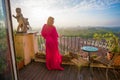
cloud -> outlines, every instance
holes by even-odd
[[[98,10],[114,7],[110,5],[118,3],[120,3],[120,0],[82,0],[82,1],[75,5],[74,7],[79,8],[81,10],[87,10],[94,9]]]
[[[120,3],[120,0],[11,0],[11,3],[14,10],[16,7],[21,7],[25,8],[29,10],[31,7],[31,10],[38,9],[39,12],[40,9],[44,11],[50,10],[55,12],[57,10],[58,12],[73,11],[87,10],[91,10],[94,9],[99,10],[103,9],[101,10],[112,7],[115,7],[110,5],[117,3]]]
[[[45,23],[46,20],[48,16],[53,16],[55,17],[56,25],[64,26],[69,25],[76,25],[80,24],[87,25],[92,24],[90,25],[98,24],[102,24],[103,20],[109,20],[107,19],[108,13],[101,12],[104,10],[108,9],[112,7],[113,8],[117,6],[113,4],[120,4],[120,0],[10,0],[11,2],[12,14],[16,14],[15,12],[15,8],[17,7],[21,7],[22,9],[22,11],[25,17],[28,17],[31,24],[31,25],[36,26],[40,26]],[[118,15],[120,15],[119,12]],[[94,11],[97,10],[96,12]],[[104,18],[106,17],[106,19]],[[98,19],[99,17],[99,21]],[[13,20],[15,20],[14,18]]]
[[[95,8],[96,9],[105,8],[109,8],[111,4],[120,3],[120,0],[11,0],[12,3],[18,5],[29,7],[29,6],[36,7],[43,7],[49,9],[53,9],[57,8],[61,9],[72,8],[81,8],[90,9]]]

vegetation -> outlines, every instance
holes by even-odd
[[[16,57],[17,65],[17,69],[20,69],[24,67],[24,59],[22,57],[18,56]]]
[[[7,49],[7,41],[6,37],[7,39],[6,35],[6,31],[5,26],[4,27],[2,23],[0,23],[0,73],[1,73],[5,70],[6,66],[5,54],[2,53],[6,53],[5,52]]]
[[[4,56],[2,55],[0,55],[0,73],[3,73],[6,68],[6,61]]]
[[[3,58],[0,58],[0,73],[2,73],[4,71],[6,67],[5,62]]]
[[[16,57],[17,64],[18,63],[20,62],[24,59],[21,57]]]
[[[2,26],[4,25],[0,25],[0,51],[3,51],[7,49],[7,42],[6,35],[6,31],[5,27]]]
[[[120,37],[120,27],[92,27],[86,28],[88,27],[84,28],[75,27],[73,28],[59,29],[58,30],[59,34],[70,36],[80,36],[82,38],[95,38],[93,37],[94,33],[98,33],[103,34],[110,32],[113,32],[116,36]]]
[[[94,34],[94,38],[99,40],[104,39],[107,41],[109,50],[112,52],[116,53],[120,53],[120,46],[119,41],[119,37],[118,37],[114,34],[111,32],[103,34],[97,33]]]

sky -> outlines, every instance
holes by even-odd
[[[0,0],[0,20],[3,20],[3,15],[4,17],[3,13],[2,2],[2,0]]]
[[[62,28],[67,27],[71,27],[80,26],[78,27],[87,26],[108,26],[112,27],[116,26],[120,26],[120,0],[10,0],[11,2],[11,10],[12,14],[16,15],[15,10],[16,7],[20,7],[22,10],[22,12],[24,17],[29,19],[29,24],[30,22],[31,27],[36,28],[41,28],[46,22],[48,17],[51,16],[55,18],[55,23],[53,24],[57,27],[61,27]],[[17,26],[17,22],[16,19],[12,18],[13,22],[13,26],[15,27]]]

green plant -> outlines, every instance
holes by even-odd
[[[18,64],[19,62],[23,61],[23,58],[19,56],[18,57],[17,55],[16,60]]]
[[[6,34],[6,31],[5,26],[1,25],[0,26],[0,51],[3,51],[7,49],[7,41],[6,36],[7,38]]]
[[[0,55],[0,73],[3,73],[6,68],[6,61],[4,57]]]
[[[17,69],[19,69],[23,68],[24,64],[24,59],[21,57],[16,57],[17,65]]]
[[[119,37],[118,37],[114,34],[111,32],[103,34],[94,33],[96,34],[94,34],[94,38],[98,40],[102,40],[102,39],[106,40],[107,44],[108,42],[108,48],[110,52],[111,50],[111,52],[120,54],[120,50]]]

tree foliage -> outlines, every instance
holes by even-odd
[[[105,39],[107,41],[108,45],[110,51],[120,53],[120,48],[119,37],[118,37],[114,34],[111,32],[109,32],[104,34],[98,33],[96,33],[93,35],[95,39],[102,40],[100,39]]]
[[[6,50],[7,46],[7,42],[6,29],[3,25],[0,25],[0,51],[2,51]]]

